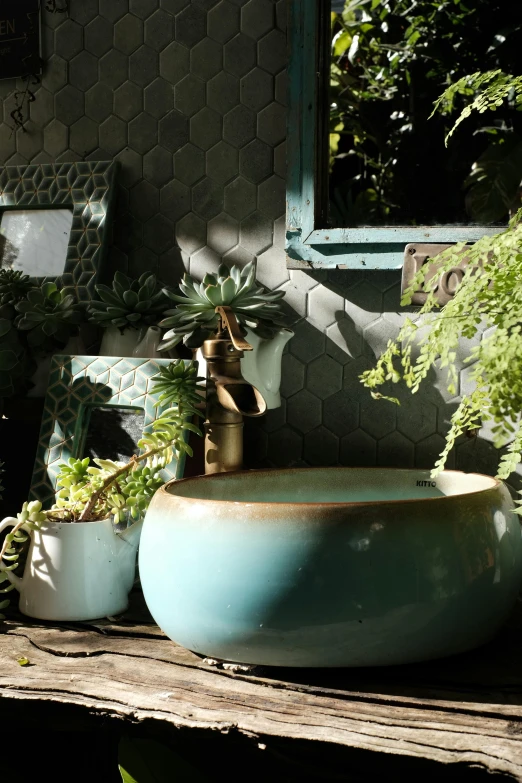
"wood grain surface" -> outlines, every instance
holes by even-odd
[[[522,614],[519,609],[495,641],[472,653],[440,661],[402,667],[332,670],[258,668],[248,673],[236,673],[210,666],[200,657],[168,640],[145,611],[137,594],[131,611],[119,619],[86,624],[49,624],[16,616],[0,625],[0,699],[37,700],[80,706],[90,713],[100,713],[137,723],[149,719],[185,728],[213,729],[224,733],[233,729],[248,735],[322,741],[355,748],[422,758],[440,762],[472,764],[522,780],[522,678],[521,674]],[[31,664],[21,667],[17,660],[26,657]]]

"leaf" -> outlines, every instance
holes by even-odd
[[[232,302],[237,290],[236,285],[232,277],[228,277],[221,285],[221,295],[223,304],[228,305]]]
[[[466,208],[472,219],[480,223],[492,223],[502,219],[510,209],[517,195],[522,177],[522,140],[516,134],[512,134],[502,142],[490,145],[475,163],[473,169],[464,186],[469,188],[466,198]]]
[[[120,772],[124,783],[173,783],[173,781],[190,781],[190,783],[208,783],[209,779],[194,766],[168,747],[153,740],[139,739],[123,736],[120,742],[118,752],[118,760]]]

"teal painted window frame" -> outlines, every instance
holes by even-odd
[[[90,411],[94,407],[109,407],[144,411],[144,429],[150,429],[159,412],[155,405],[157,397],[151,393],[152,379],[159,373],[159,369],[170,365],[172,360],[93,356],[54,355],[52,359],[50,377],[42,418],[39,440],[31,484],[30,500],[39,500],[47,507],[54,501],[59,465],[69,459],[82,457]],[[163,473],[165,480],[184,477],[185,453],[166,467]],[[184,440],[188,439],[188,431],[184,431]]]
[[[287,227],[286,240],[287,266],[291,269],[401,269],[403,264],[405,246],[410,243],[439,243],[472,242],[487,234],[497,233],[498,228],[478,226],[452,226],[324,228],[324,191],[321,186],[326,180],[326,162],[321,154],[321,147],[326,131],[319,121],[321,109],[326,111],[324,75],[321,68],[325,47],[330,45],[324,23],[325,15],[330,10],[330,0],[289,0],[289,69],[287,155]]]

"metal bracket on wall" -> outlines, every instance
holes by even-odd
[[[401,295],[410,286],[415,276],[424,265],[429,263],[430,267],[425,280],[430,282],[438,303],[442,306],[452,299],[458,286],[463,278],[468,261],[466,255],[462,254],[462,260],[449,270],[441,274],[439,270],[441,265],[436,259],[438,254],[454,245],[448,244],[411,243],[405,246],[401,285]],[[428,295],[424,290],[420,289],[413,294],[411,304],[416,305],[423,305]]]

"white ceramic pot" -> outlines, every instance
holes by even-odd
[[[135,578],[137,548],[143,522],[138,522],[121,532],[116,532],[110,518],[101,521],[77,523],[47,522],[38,531],[23,529],[32,537],[23,577],[6,570],[5,564],[0,564],[0,568],[20,593],[19,608],[23,614],[39,619],[57,621],[81,621],[113,616],[126,610],[128,603],[128,596]],[[8,517],[0,523],[0,532],[16,524],[16,519]]]
[[[132,355],[136,358],[149,358],[153,359],[166,357],[157,350],[162,338],[162,330],[157,326],[150,326],[145,332],[142,338],[136,346]]]
[[[282,359],[284,347],[294,334],[292,330],[283,327],[270,339],[261,338],[254,332],[246,328],[246,340],[252,346],[253,350],[244,352],[244,356],[241,360],[241,369],[244,379],[257,389],[266,401],[267,409],[274,409],[281,406],[281,398],[280,394]],[[198,375],[206,378],[207,370],[206,362],[200,347],[194,356],[198,363]]]
[[[99,352],[100,356],[111,356],[132,357],[136,348],[144,336],[142,329],[136,329],[132,327],[126,328],[122,333],[118,327],[110,326],[104,330]]]

